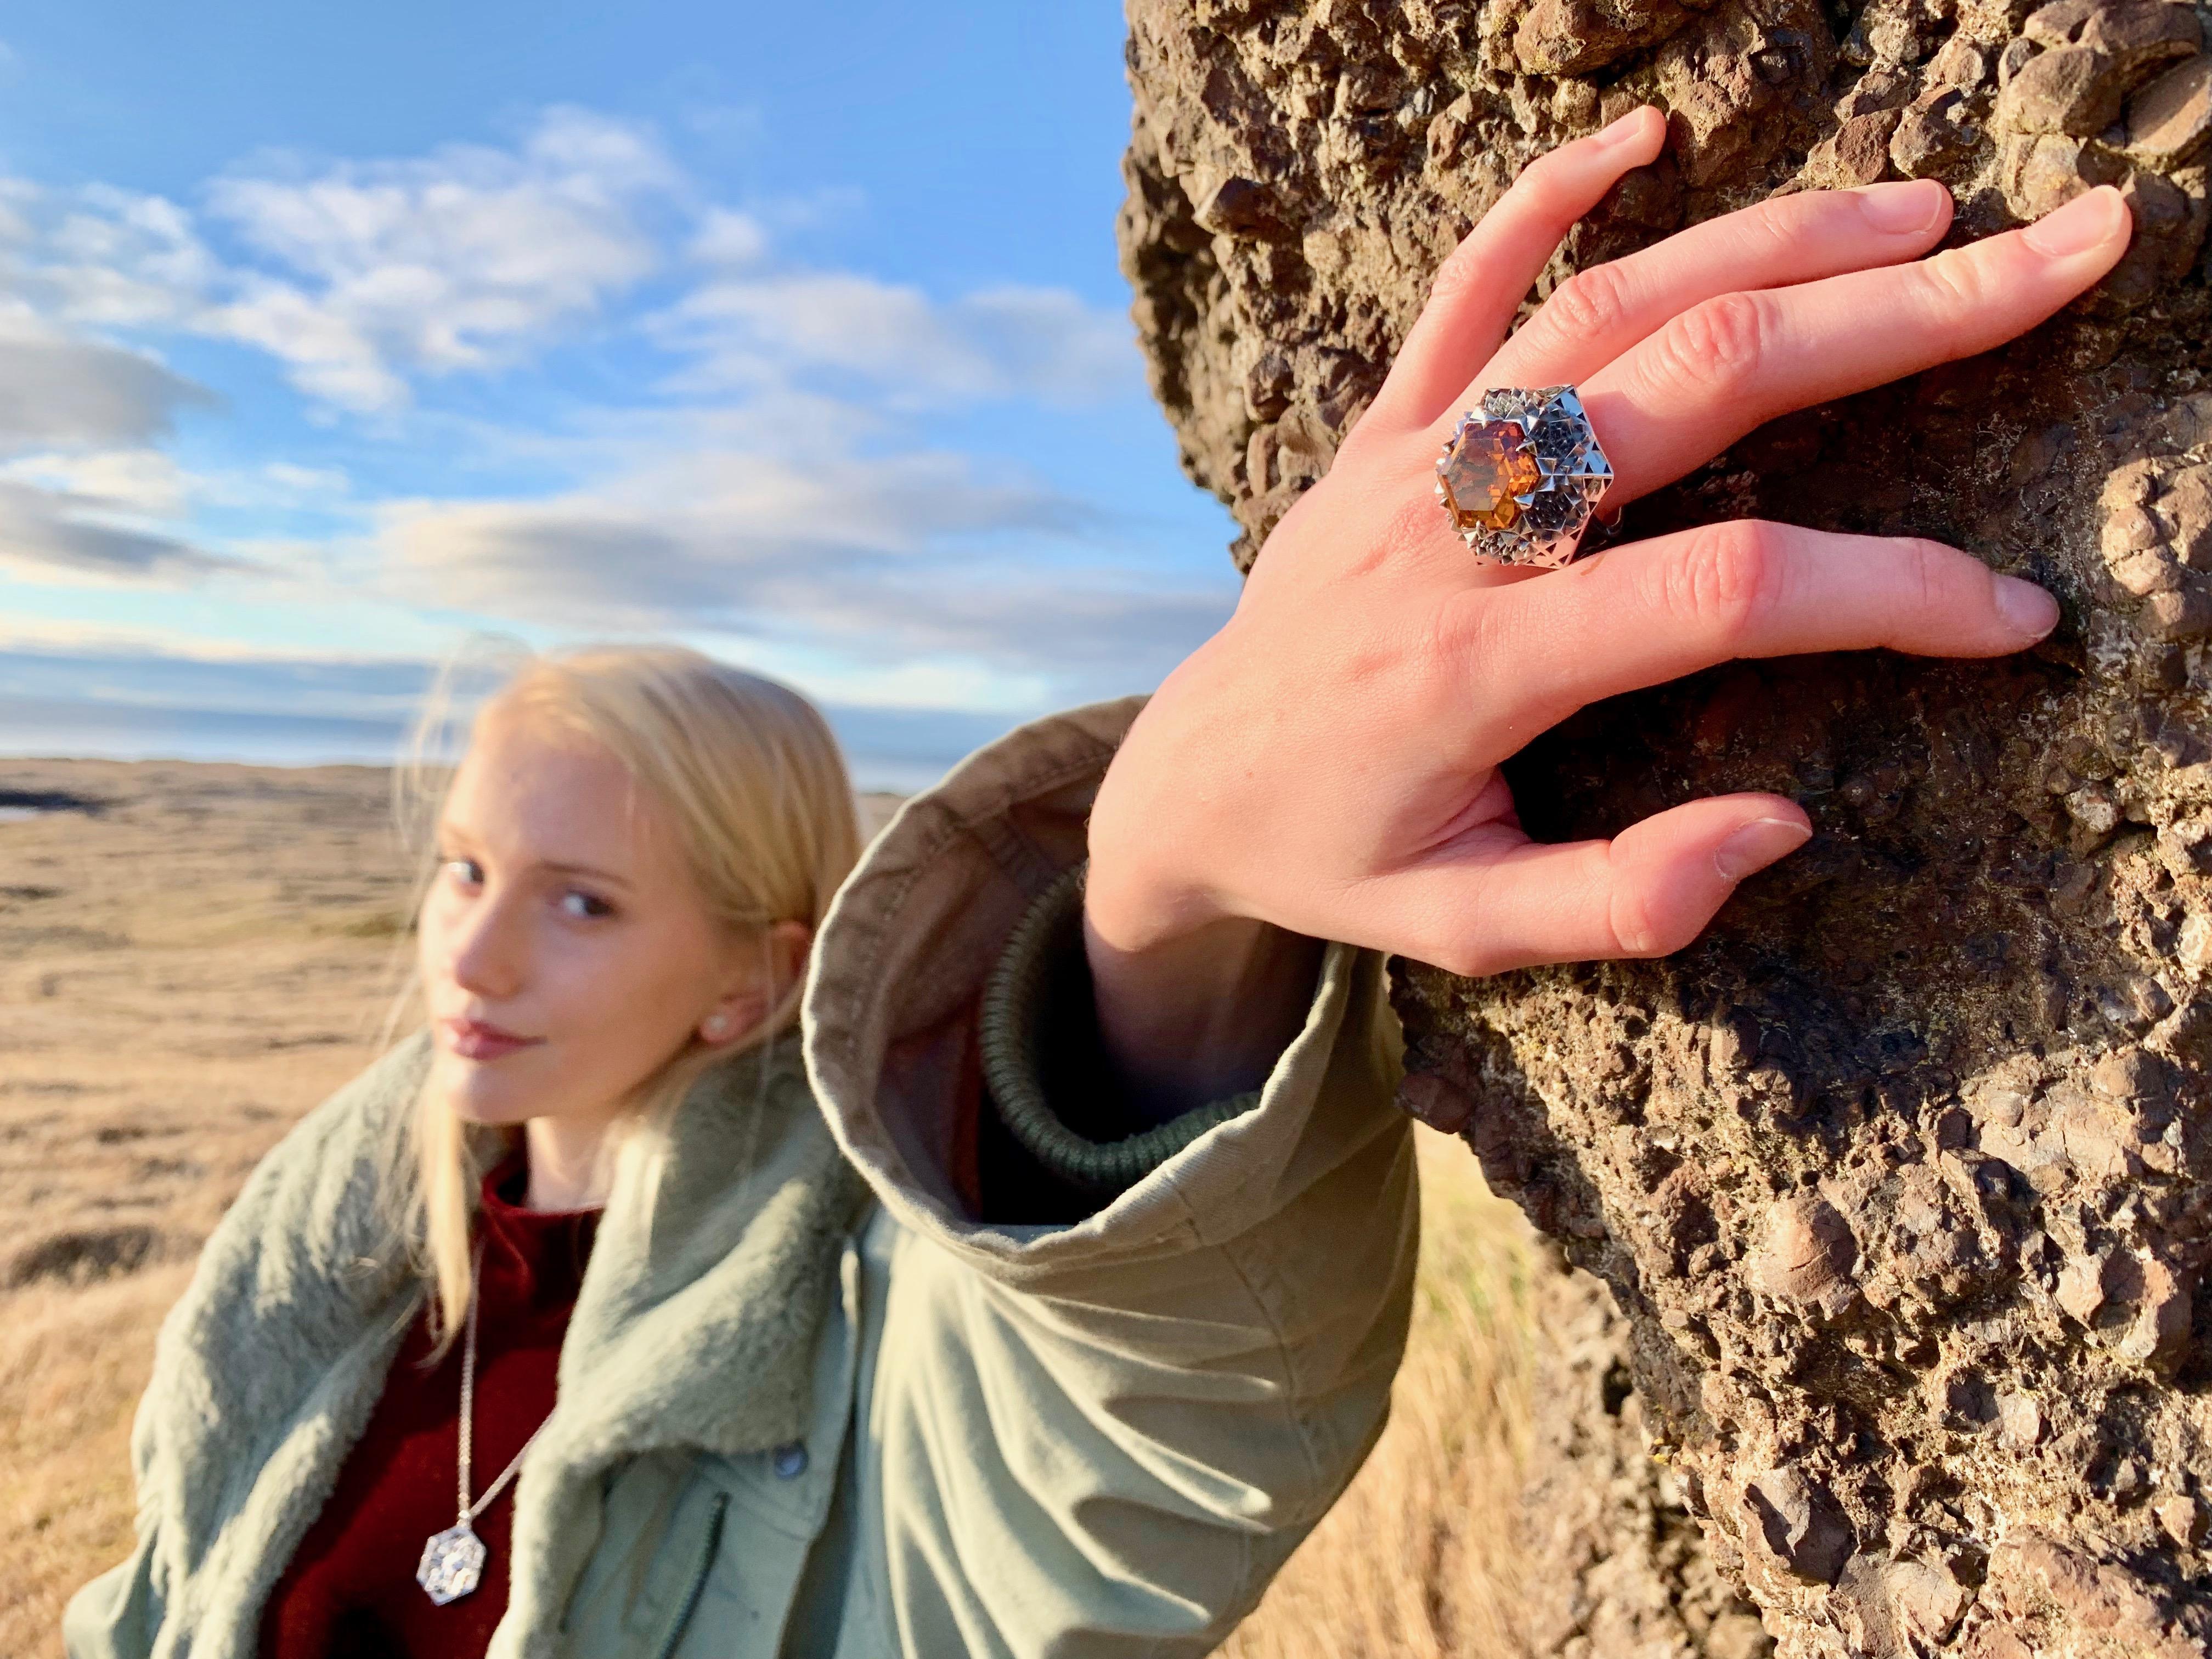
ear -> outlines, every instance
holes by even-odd
[[[774,924],[766,933],[763,952],[744,951],[750,971],[704,1014],[696,1030],[700,1042],[710,1047],[726,1046],[750,1034],[804,977],[812,940],[812,928],[804,921],[787,921]],[[764,981],[758,967],[764,956],[767,972]]]
[[[763,987],[750,983],[724,996],[702,1017],[696,1029],[698,1040],[709,1048],[727,1046],[750,1033],[766,1016],[770,1004]]]
[[[774,923],[768,934],[769,957],[778,1000],[793,986],[801,981],[805,975],[813,938],[813,929],[808,923],[793,920]]]

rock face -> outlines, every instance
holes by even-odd
[[[1755,1611],[1717,1567],[1690,1512],[1680,1478],[1650,1456],[1643,1401],[1632,1384],[1627,1360],[1628,1327],[1602,1284],[1557,1258],[1534,1264],[1535,1414],[1531,1480],[1521,1501],[1525,1556],[1533,1565],[1524,1589],[1523,1652],[1573,1659],[1760,1659],[1772,1648]]]
[[[1962,238],[2018,223],[2099,181],[2120,184],[2138,225],[2131,253],[2096,295],[2014,348],[1778,422],[1627,515],[1631,535],[1741,514],[1945,538],[2057,590],[2068,618],[2037,653],[1979,666],[1876,656],[1740,665],[1583,712],[1510,769],[1524,821],[1551,839],[1611,833],[1659,807],[1726,789],[1776,789],[1807,805],[1817,840],[1744,890],[1704,941],[1666,962],[1527,972],[1470,983],[1405,963],[1396,985],[1425,1115],[1459,1115],[1491,1181],[1613,1291],[1639,1413],[1721,1572],[1755,1599],[1784,1655],[2212,1656],[2212,1298],[2197,1294],[2212,1238],[2212,331],[2203,270],[2212,72],[2197,13],[2165,0],[1878,0],[1826,8],[1808,0],[1130,0],[1134,123],[1121,240],[1158,393],[1180,434],[1188,470],[1236,511],[1245,566],[1371,397],[1439,259],[1530,156],[1640,100],[1669,111],[1670,149],[1577,231],[1544,285],[1695,221],[1784,191],[1923,175],[1951,185]],[[1704,1615],[1639,1651],[1719,1652],[1743,1627]],[[1630,1652],[1573,1616],[1530,1637],[1536,1651]],[[1651,1582],[1695,1600],[1696,1551],[1653,1551],[1637,1518]]]

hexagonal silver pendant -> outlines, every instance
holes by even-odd
[[[416,1577],[434,1604],[445,1605],[468,1595],[479,1586],[489,1551],[465,1521],[427,1540]]]

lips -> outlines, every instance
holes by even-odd
[[[522,1049],[540,1045],[544,1038],[522,1036],[486,1022],[450,1018],[439,1022],[448,1050],[461,1058],[480,1061],[494,1060]]]

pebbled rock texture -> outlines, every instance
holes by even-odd
[[[1766,195],[1915,175],[1950,184],[1962,239],[2015,224],[2100,181],[2121,185],[2138,227],[2131,252],[2097,294],[2008,349],[1778,422],[1627,515],[1631,535],[1741,515],[1947,538],[2060,593],[2067,620],[2038,652],[1978,666],[1873,656],[1739,665],[1588,710],[1532,747],[1510,770],[1524,821],[1547,838],[1609,834],[1661,806],[1726,789],[1778,789],[1807,805],[1817,840],[1743,890],[1705,940],[1666,961],[1519,973],[1471,982],[1404,963],[1396,984],[1423,1115],[1466,1133],[1491,1180],[1617,1300],[1635,1407],[1710,1553],[1658,1551],[1633,1504],[1607,1559],[1643,1550],[1646,1587],[1698,1607],[1700,1559],[1754,1599],[1782,1655],[2212,1656],[2212,350],[2203,261],[2212,71],[2197,12],[2167,0],[1881,0],[1828,7],[1807,0],[1129,0],[1134,119],[1121,239],[1155,384],[1192,473],[1237,513],[1244,567],[1370,398],[1437,262],[1530,156],[1641,100],[1669,112],[1670,148],[1578,229],[1541,284]],[[1559,1441],[1557,1480],[1619,1480],[1601,1425]],[[1530,1634],[1533,1652],[1646,1651],[1570,1615]],[[1742,1628],[1714,1616],[1648,1650],[1712,1653]],[[1601,1605],[1589,1559],[1567,1565],[1586,1610]]]
[[[1523,1652],[1576,1659],[1760,1659],[1772,1650],[1756,1611],[1717,1567],[1691,1514],[1679,1474],[1650,1457],[1643,1402],[1628,1375],[1626,1323],[1601,1280],[1572,1267],[1557,1252],[1537,1259],[1532,1301],[1537,1338],[1534,1398],[1545,1403],[1535,1419],[1530,1480],[1520,1503],[1526,1559],[1534,1565],[1524,1589]]]

